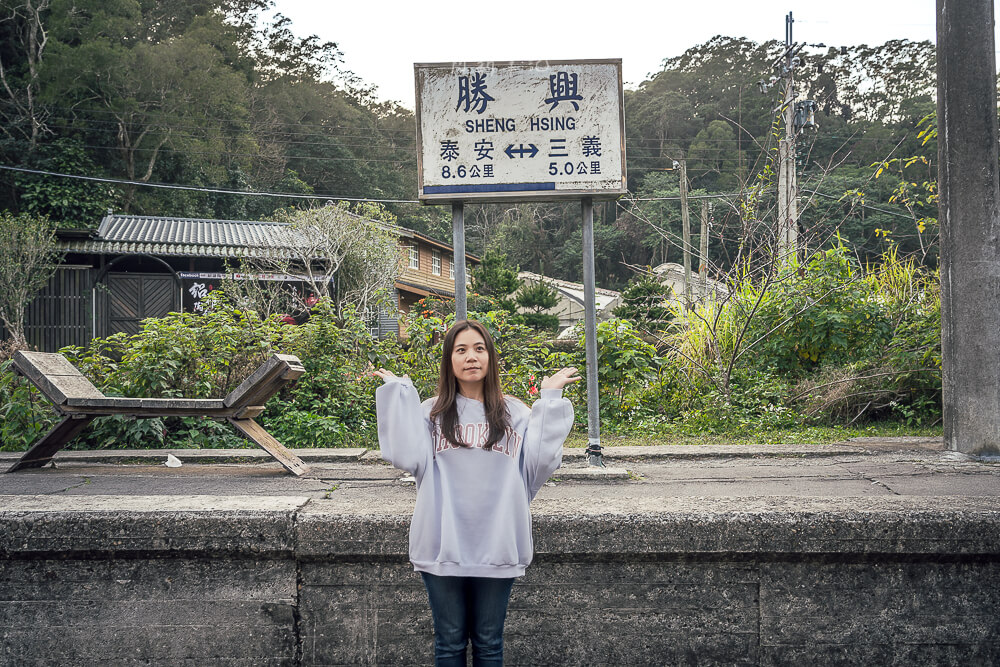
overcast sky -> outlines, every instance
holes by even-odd
[[[622,58],[626,87],[633,87],[659,69],[663,60],[720,34],[761,42],[771,39],[784,40],[786,14],[794,13],[793,40],[831,45],[876,45],[892,39],[935,40],[935,0],[828,0],[824,2],[797,0],[727,0],[649,1],[615,0],[605,3],[564,0],[413,0],[367,1],[277,0],[275,9],[290,18],[298,36],[315,34],[324,40],[337,42],[344,54],[346,68],[378,87],[379,98],[396,100],[412,110],[414,103],[413,62],[611,58]],[[753,81],[765,73],[748,73]]]

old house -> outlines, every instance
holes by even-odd
[[[662,263],[651,270],[657,281],[666,288],[665,293],[667,302],[671,304],[677,304],[683,301],[685,274],[683,265],[675,263]],[[691,275],[691,300],[696,303],[708,298],[723,299],[728,295],[728,289],[724,283],[707,276],[703,281],[696,270]]]
[[[85,345],[94,337],[105,337],[118,332],[137,333],[144,318],[162,316],[172,311],[197,311],[200,300],[228,274],[239,278],[286,281],[291,289],[305,289],[295,276],[268,274],[229,274],[241,259],[278,252],[281,244],[277,231],[284,223],[197,219],[108,213],[102,220],[97,230],[60,230],[57,243],[65,258],[48,284],[27,309],[26,334],[30,345],[44,351],[54,351],[66,345]],[[419,299],[432,294],[448,298],[455,296],[451,248],[416,231],[390,225],[405,250],[405,261],[395,285],[394,301],[404,313]],[[370,314],[371,332],[379,337],[398,334],[398,311]],[[467,255],[469,267],[478,260]]]
[[[525,285],[532,285],[542,281],[556,291],[559,301],[555,307],[542,311],[547,314],[559,316],[559,325],[561,334],[577,323],[585,321],[585,291],[584,284],[561,280],[526,271],[520,271],[517,276]],[[612,312],[621,302],[620,292],[595,287],[595,300],[596,312],[598,321],[606,320],[612,317]]]
[[[414,304],[424,297],[431,296],[453,299],[455,295],[455,279],[454,252],[452,246],[433,239],[419,232],[394,226],[404,250],[402,271],[395,284],[399,312],[409,313]],[[467,274],[480,263],[480,258],[466,253],[466,268]]]

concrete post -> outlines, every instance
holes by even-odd
[[[699,276],[700,292],[699,296],[703,303],[708,300],[708,269],[707,265],[708,259],[708,247],[709,205],[708,201],[702,200],[701,223],[699,241]]]
[[[692,307],[691,245],[690,222],[688,196],[688,183],[686,171],[686,160],[680,160],[680,176],[679,180],[680,190],[682,221],[682,234],[684,281],[684,306],[685,312]]]
[[[794,86],[792,76],[792,69],[789,56],[788,74],[786,81],[783,121],[785,126],[785,137],[779,144],[778,198],[777,204],[778,214],[777,242],[778,254],[778,265],[792,262],[796,259],[798,245],[797,208],[797,186],[795,156],[794,109]]]
[[[1000,208],[1000,182],[998,178],[998,132],[993,0],[937,1],[937,51],[942,309],[943,397],[944,438],[948,448],[971,455],[1000,454]]]

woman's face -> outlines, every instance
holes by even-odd
[[[486,343],[481,334],[473,328],[469,328],[462,331],[456,336],[451,359],[453,372],[457,380],[467,383],[482,382],[486,376],[489,366],[489,354],[487,350]]]

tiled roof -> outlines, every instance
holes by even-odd
[[[101,222],[94,239],[65,239],[60,242],[60,249],[69,252],[113,254],[139,254],[233,258],[244,257],[270,257],[283,255],[282,249],[290,245],[289,227],[286,223],[199,219],[109,214]]]
[[[569,291],[583,293],[584,288],[582,283],[572,283],[567,280],[561,280],[558,278],[553,278],[529,271],[522,271],[516,275],[523,280],[526,278],[534,282],[543,282],[552,287]],[[594,292],[598,297],[603,296],[609,297],[613,299],[617,298],[621,293],[601,287],[594,286]]]
[[[98,229],[99,238],[110,241],[195,245],[274,245],[275,231],[289,226],[284,223],[176,218],[109,214],[102,221]]]
[[[303,237],[287,223],[203,219],[117,214],[108,213],[102,220],[95,234],[87,238],[65,236],[59,240],[59,249],[66,252],[104,254],[143,254],[165,256],[240,258],[282,257],[287,255],[282,249],[296,245],[295,241]],[[417,238],[451,252],[451,246],[410,229],[383,223],[377,223],[401,238]],[[475,264],[480,258],[467,253],[467,258]]]

